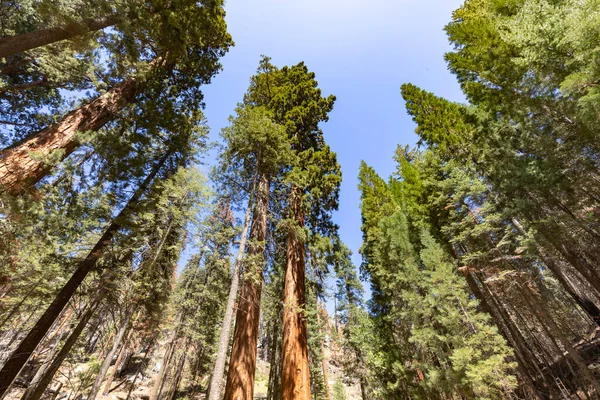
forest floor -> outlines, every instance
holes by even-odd
[[[65,362],[56,377],[50,391],[47,391],[44,400],[84,400],[93,382],[97,362],[89,361],[70,364]],[[154,382],[154,378],[160,367],[160,363],[153,365],[151,369],[145,369],[144,373],[136,374],[142,360],[140,356],[134,354],[127,369],[114,379],[110,392],[106,395],[99,394],[97,400],[118,400],[132,399],[147,400]],[[339,360],[341,356],[341,348],[333,341],[325,340],[324,348],[328,363],[329,386],[332,400],[337,400],[333,395],[334,387],[339,381],[343,383],[346,396],[344,400],[361,400],[360,388],[358,384],[350,382],[345,378]],[[255,400],[266,400],[270,367],[269,363],[259,358],[257,362],[257,367],[255,383]],[[19,400],[25,391],[25,383],[17,381],[12,391],[6,396],[6,400]],[[192,395],[181,393],[174,399],[200,400],[206,398],[203,393]],[[208,376],[198,383],[205,390],[208,383]],[[135,388],[129,393],[132,383],[135,378]],[[164,349],[160,345],[156,351],[163,353]]]

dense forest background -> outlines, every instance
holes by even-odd
[[[342,167],[330,142],[329,120],[339,98],[323,89],[316,73],[303,61],[281,66],[263,54],[216,141],[210,139],[210,127],[203,111],[207,105],[202,91],[222,70],[221,60],[235,44],[225,21],[225,6],[221,0],[104,0],[91,3],[78,0],[11,0],[0,3],[0,389],[3,399],[207,399],[211,400],[476,399],[600,399],[600,373],[600,147],[600,5],[597,0],[466,0],[452,15],[444,29],[451,47],[444,57],[466,100],[455,103],[408,82],[397,88],[418,140],[415,146],[400,142],[394,154],[395,172],[383,177],[364,160],[357,171],[343,171],[358,176],[362,242],[357,257],[340,237],[342,221],[335,217],[341,197]]]

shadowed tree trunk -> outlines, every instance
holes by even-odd
[[[224,400],[252,400],[254,392],[254,383],[256,363],[262,280],[262,273],[267,226],[267,216],[269,197],[269,179],[265,176],[261,176],[258,185],[256,200],[253,213],[248,256],[244,273],[244,280],[239,298],[234,335]]]
[[[296,231],[291,227],[288,237],[287,252],[287,262],[284,286],[283,344],[282,349],[282,384],[281,391],[283,400],[310,400],[310,377],[307,340],[307,330],[305,310],[305,254],[304,245],[297,229],[304,227],[304,216],[302,208],[302,195],[299,188],[293,186],[290,201],[291,212],[297,224]]]
[[[67,114],[61,120],[29,137],[23,141],[1,151],[0,152],[0,187],[9,193],[15,195],[40,181],[50,172],[53,166],[41,159],[56,151],[61,151],[59,159],[62,160],[69,156],[79,145],[76,135],[78,132],[95,131],[99,129],[112,119],[121,109],[135,98],[139,84],[139,78],[128,78],[118,85],[92,101]]]
[[[108,15],[89,19],[79,22],[72,22],[56,27],[41,29],[31,32],[18,35],[5,37],[0,39],[0,58],[4,58],[29,50],[60,41],[73,38],[91,32],[97,31],[113,25],[119,21],[119,15]]]
[[[233,315],[239,287],[240,273],[240,267],[246,250],[247,237],[254,198],[254,193],[256,186],[256,175],[255,175],[251,190],[246,212],[237,255],[235,260],[230,289],[224,318],[219,340],[219,345],[210,384],[210,391],[208,396],[208,400],[221,400],[224,373],[230,338],[230,334],[233,320]]]
[[[0,371],[0,399],[4,395],[27,361],[79,287],[90,271],[94,269],[97,263],[111,243],[114,236],[121,227],[119,220],[127,218],[156,176],[170,155],[171,151],[166,151],[161,159],[141,184],[126,205],[110,224],[89,254],[79,263],[75,272],[59,292],[43,314],[4,365]]]

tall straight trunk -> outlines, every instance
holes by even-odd
[[[2,398],[33,352],[49,330],[54,322],[80,286],[90,271],[94,269],[98,261],[110,245],[113,238],[121,226],[119,221],[128,217],[150,185],[170,155],[171,151],[166,151],[162,158],[156,164],[153,169],[140,185],[125,207],[121,211],[112,221],[94,247],[85,258],[78,265],[77,269],[30,331],[28,335],[24,338],[0,371],[0,398]]]
[[[56,27],[41,29],[31,32],[18,35],[0,38],[0,58],[5,58],[29,50],[60,41],[74,38],[85,34],[103,29],[113,25],[119,21],[119,16],[115,14],[111,15],[87,19],[79,22],[72,22]]]
[[[321,341],[322,365],[323,378],[325,387],[326,397],[327,400],[331,400],[331,393],[330,391],[329,380],[328,361],[326,356],[325,351],[324,341]],[[323,334],[321,326],[320,313],[319,306],[317,303],[317,323],[319,327],[320,332],[321,336]],[[321,309],[324,310],[324,308]]]
[[[95,400],[100,390],[102,384],[114,357],[116,353],[131,325],[131,319],[135,309],[133,306],[126,314],[121,322],[121,325],[110,350],[106,356],[102,364],[99,372],[96,378],[88,396],[87,395],[87,400]]]
[[[262,175],[259,180],[250,233],[250,242],[248,252],[248,257],[252,263],[246,263],[244,274],[244,280],[239,298],[235,329],[226,386],[224,400],[253,400],[260,310],[260,304],[262,285],[262,275],[267,227],[267,216],[269,197],[269,189],[270,183],[268,177]]]
[[[518,366],[518,370],[522,378],[529,389],[531,397],[535,399],[542,399],[534,380],[531,375],[530,368],[534,369],[541,379],[544,379],[544,374],[540,369],[535,357],[523,336],[513,321],[503,305],[494,295],[488,286],[480,272],[479,275],[482,288],[481,294],[483,302],[487,304],[491,314],[504,337],[515,351]],[[467,271],[467,273],[473,280],[476,278]]]
[[[284,285],[284,297],[282,363],[282,386],[281,391],[283,400],[310,400],[310,376],[308,355],[307,332],[305,309],[305,253],[304,244],[296,231],[292,227],[288,235],[286,271]],[[291,193],[290,204],[292,215],[297,225],[296,229],[301,229],[304,225],[304,216],[302,208],[302,194],[300,189],[294,186]]]
[[[225,366],[228,350],[234,310],[239,288],[240,274],[240,268],[245,252],[252,208],[257,178],[255,174],[252,186],[246,212],[237,255],[235,261],[225,314],[219,340],[219,344],[214,367],[210,383],[210,391],[208,395],[208,400],[221,400],[222,389]]]
[[[281,400],[280,391],[281,363],[281,327],[279,323],[276,323],[271,326],[270,351],[269,360],[270,366],[267,395],[267,400]],[[282,316],[281,315],[282,309],[280,302],[277,303],[277,316],[279,322]]]
[[[96,310],[101,301],[97,300],[85,310],[78,323],[62,346],[60,350],[52,360],[50,364],[46,368],[40,369],[21,398],[21,400],[28,400],[39,399],[43,394],[52,381],[54,376],[62,364],[64,360],[68,355]]]
[[[61,160],[69,156],[80,144],[76,137],[78,132],[95,131],[99,129],[112,119],[124,106],[133,101],[140,85],[139,78],[132,77],[127,79],[104,94],[99,96],[89,103],[82,106],[64,116],[61,120],[38,132],[21,142],[0,151],[0,187],[9,193],[15,195],[40,181],[52,170],[52,166],[40,159],[40,156],[47,156],[56,151],[61,150]]]

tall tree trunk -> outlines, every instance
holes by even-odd
[[[175,348],[175,343],[177,339],[179,333],[179,329],[183,316],[184,315],[180,312],[176,326],[171,335],[168,342],[164,357],[155,382],[150,393],[149,398],[151,400],[157,400],[159,397],[163,387],[164,383],[164,378],[166,374],[168,366],[170,362],[174,352]]]
[[[326,396],[326,400],[331,400],[331,395],[329,383],[329,376],[327,356],[326,357],[325,350],[324,341],[321,341],[322,364],[323,378],[324,383],[325,387]],[[322,336],[323,332],[321,327],[320,312],[319,305],[317,302],[317,323],[319,327],[320,333]],[[325,308],[320,308],[323,310]]]
[[[208,400],[221,400],[222,389],[225,366],[228,350],[234,310],[239,288],[240,273],[240,269],[245,252],[254,196],[254,192],[256,188],[256,176],[255,174],[252,186],[246,212],[237,255],[235,261],[225,314],[219,340],[219,344],[215,364],[210,383],[210,391],[208,396]]]
[[[543,380],[544,375],[540,368],[536,359],[523,336],[503,305],[494,295],[490,289],[481,273],[478,273],[482,288],[482,300],[487,304],[492,316],[499,327],[500,331],[515,351],[518,367],[519,374],[529,389],[532,398],[538,399],[542,399],[534,380],[531,375],[530,368],[533,368],[538,376]],[[467,273],[474,279],[475,279],[468,271]]]
[[[310,400],[310,376],[308,355],[307,332],[305,309],[305,250],[302,238],[296,230],[301,229],[304,225],[304,216],[302,208],[302,194],[299,188],[293,186],[290,201],[292,215],[296,222],[297,226],[290,229],[288,236],[287,255],[287,262],[284,286],[284,301],[282,360],[282,386],[281,391],[283,400]]]
[[[569,278],[562,267],[556,263],[554,254],[547,254],[547,251],[539,244],[537,248],[540,258],[561,284],[564,289],[598,326],[600,326],[600,308],[587,296],[581,293]],[[525,236],[529,236],[519,221],[514,218],[511,220],[519,232]],[[570,264],[575,267],[573,262],[577,262],[572,258],[572,262]],[[587,278],[579,272],[582,277],[585,279]],[[562,255],[566,254],[563,249]],[[587,279],[590,284],[589,279]]]
[[[69,156],[79,145],[76,136],[76,132],[95,131],[99,129],[112,119],[127,104],[133,101],[140,85],[139,78],[133,78],[124,79],[126,80],[89,103],[70,112],[59,121],[40,131],[19,143],[0,151],[0,187],[9,193],[15,195],[38,182],[50,172],[53,166],[40,160],[40,156],[47,156],[58,150],[63,151],[60,155],[61,160]]]
[[[280,390],[281,364],[281,347],[282,343],[281,332],[281,327],[279,321],[281,321],[282,315],[281,316],[282,311],[280,301],[277,304],[277,319],[278,321],[271,326],[270,353],[269,360],[270,366],[267,395],[267,400],[281,400]]]
[[[54,376],[62,364],[64,360],[68,355],[96,310],[100,302],[98,299],[90,306],[84,312],[76,326],[62,346],[60,350],[49,365],[45,369],[40,368],[38,372],[21,398],[21,400],[28,400],[39,399],[43,394],[52,381]]]
[[[146,191],[170,155],[170,150],[166,152],[138,188],[127,204],[112,221],[102,236],[84,260],[79,263],[77,268],[69,280],[63,287],[26,337],[24,338],[0,371],[0,399],[4,395],[31,355],[53,324],[91,270],[95,268],[97,262],[102,256],[111,243],[114,236],[121,226],[119,221],[128,217],[142,196]]]
[[[224,399],[229,400],[253,400],[260,310],[260,304],[262,285],[262,275],[267,225],[267,216],[269,197],[269,189],[270,183],[268,177],[261,176],[258,184],[256,200],[253,213],[248,254],[250,262],[246,262],[246,267],[244,273],[244,279],[238,303],[238,308],[232,348]]]
[[[109,394],[112,383],[113,382],[123,358],[126,352],[128,347],[128,343],[131,332],[130,329],[128,336],[124,341],[116,361],[114,367],[106,380],[106,381],[102,395],[105,396]]]
[[[119,16],[115,14],[111,15],[87,19],[80,22],[72,22],[56,27],[41,29],[28,33],[0,38],[0,58],[4,58],[29,50],[60,41],[70,39],[91,32],[97,31],[113,25],[119,21]]]
[[[125,400],[129,400],[130,397],[135,388],[135,384],[140,374],[140,373],[145,367],[147,365],[148,357],[156,341],[154,338],[151,343],[148,346],[146,350],[143,358],[142,361],[136,370],[136,372],[134,378],[132,382]]]
[[[553,337],[557,339],[565,348],[569,357],[575,364],[585,379],[591,386],[595,392],[596,396],[600,396],[600,386],[597,380],[590,371],[586,363],[578,352],[573,347],[569,340],[563,333],[548,313],[545,308],[540,302],[529,286],[530,282],[525,282],[524,285],[523,296],[530,305],[530,307],[534,313],[543,323],[549,330]]]
[[[187,343],[187,339],[184,344],[183,352],[181,356],[177,367],[176,374],[173,380],[173,384],[171,389],[169,392],[168,400],[173,400],[178,390],[181,380],[183,373],[183,371],[185,364],[187,352],[186,353]]]
[[[95,400],[100,390],[102,384],[114,357],[116,353],[131,325],[131,320],[135,307],[132,307],[126,314],[121,322],[121,325],[110,350],[106,356],[102,364],[98,374],[87,398],[87,400]]]

